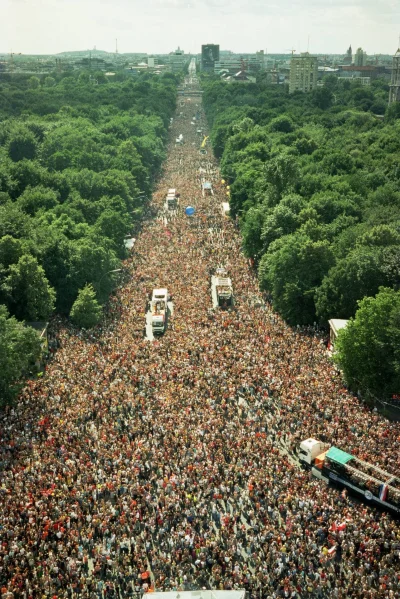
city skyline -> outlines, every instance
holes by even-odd
[[[31,0],[5,0],[0,28],[1,52],[29,54],[56,54],[64,51],[83,50],[95,47],[111,52],[115,52],[115,39],[121,53],[137,52],[166,54],[179,45],[187,53],[200,53],[202,44],[217,43],[223,49],[246,53],[261,49],[277,54],[308,51],[321,54],[344,54],[350,43],[354,50],[361,46],[368,54],[394,54],[399,44],[400,4],[394,0],[383,0],[378,4],[372,0],[331,0],[327,5],[314,0],[304,2],[283,0],[278,4],[273,0],[268,3],[260,0],[150,0],[144,5],[136,0],[116,0],[112,3],[107,0],[41,0],[40,4]]]

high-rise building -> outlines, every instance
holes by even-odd
[[[350,45],[343,59],[343,63],[347,65],[351,65],[352,63],[352,49],[351,45]]]
[[[214,72],[215,62],[218,62],[220,58],[220,46],[213,44],[205,44],[207,45],[202,45],[201,50],[202,48],[201,57],[201,71],[206,72],[210,72],[210,73]]]
[[[261,50],[256,52],[256,60],[259,66],[259,69],[263,71],[264,69],[265,71],[265,55],[264,50]]]
[[[392,74],[390,86],[389,97],[389,104],[396,102],[400,102],[400,47],[393,57],[392,64]]]
[[[297,91],[307,92],[312,90],[317,87],[318,67],[317,58],[312,56],[307,51],[299,56],[293,56],[290,62],[289,93]]]
[[[179,72],[183,70],[185,66],[189,59],[189,56],[184,54],[186,53],[178,47],[174,52],[169,54],[169,59],[168,61],[170,70],[173,72]]]
[[[362,66],[366,66],[366,62],[367,56],[366,52],[360,47],[359,47],[356,52],[355,56],[354,57],[354,65],[359,67]]]

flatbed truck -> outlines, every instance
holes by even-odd
[[[314,438],[310,438],[301,442],[298,451],[299,460],[305,467],[310,468],[313,475],[326,482],[346,488],[368,502],[387,510],[400,517],[400,473],[390,473],[375,465],[367,462],[334,446],[330,446]]]

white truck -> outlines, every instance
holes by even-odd
[[[169,210],[176,210],[176,209],[178,205],[179,198],[179,194],[176,193],[176,189],[172,188],[168,190],[168,191],[166,199],[166,208]]]
[[[314,476],[329,483],[343,487],[381,508],[388,510],[400,517],[400,473],[390,473],[375,465],[367,462],[334,446],[322,442],[313,438],[309,438],[301,442],[298,451],[298,456],[301,463],[310,469]]]
[[[150,302],[151,324],[153,334],[160,334],[164,333],[167,327],[168,317],[168,302],[170,299],[166,288],[153,289],[152,298]]]
[[[213,303],[213,308],[222,307],[227,307],[233,305],[233,292],[232,283],[226,271],[223,267],[216,268],[215,274],[211,276],[211,292]]]

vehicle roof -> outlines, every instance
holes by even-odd
[[[304,449],[310,449],[316,445],[316,444],[320,444],[320,441],[317,440],[313,438],[309,438],[301,442],[300,447]]]
[[[333,446],[329,449],[329,450],[326,455],[326,457],[332,460],[337,463],[341,464],[345,464],[354,458],[354,456],[340,449]]]
[[[218,277],[216,283],[217,286],[231,286],[231,279],[229,278],[222,278]]]
[[[168,293],[167,289],[165,288],[155,288],[157,289],[153,289],[153,296],[156,295],[167,295]]]

